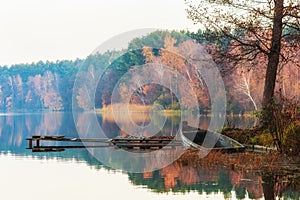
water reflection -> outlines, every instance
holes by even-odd
[[[263,174],[256,172],[246,172],[235,170],[231,170],[220,168],[212,168],[208,166],[196,166],[193,159],[187,160],[183,160],[179,160],[160,170],[151,173],[135,174],[129,174],[129,178],[135,185],[145,185],[154,191],[159,193],[162,192],[183,192],[196,191],[200,194],[204,193],[211,194],[221,192],[224,196],[225,199],[233,199],[232,192],[233,190],[235,193],[235,198],[240,199],[250,198],[251,199],[259,199],[265,197],[265,199],[273,199],[276,197],[283,197],[291,199],[299,199],[299,192],[293,192],[289,186],[284,176],[277,176],[269,174]]]
[[[128,178],[132,184],[145,186],[154,192],[163,193],[169,192],[180,193],[188,195],[192,192],[196,192],[200,196],[204,194],[222,193],[223,198],[233,198],[233,193],[237,199],[246,199],[244,198],[256,199],[264,197],[267,199],[277,196],[281,196],[291,199],[299,199],[299,186],[293,189],[289,184],[286,177],[247,172],[206,167],[197,165],[193,159],[180,159],[162,169],[153,172],[137,173],[128,173]],[[107,170],[114,171],[106,167],[96,159],[85,149],[71,150],[71,149],[64,152],[54,153],[40,153],[32,154],[30,150],[26,150],[27,144],[26,138],[35,134],[40,135],[64,135],[68,137],[78,137],[71,113],[34,113],[36,114],[12,115],[0,115],[0,148],[1,154],[11,154],[21,156],[25,159],[32,156],[39,159],[60,159],[66,161],[75,161],[84,162],[96,170],[106,169]],[[113,121],[109,117],[99,114],[98,119],[108,137],[112,138],[118,135],[124,134]],[[175,133],[180,120],[177,115],[177,117],[168,118],[162,132],[170,135]],[[88,115],[83,112],[77,125],[84,130],[85,123],[87,119]],[[199,121],[203,122],[202,127],[205,128],[209,122],[209,119],[203,118]],[[143,117],[141,123],[148,119]]]

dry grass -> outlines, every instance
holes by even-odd
[[[214,151],[210,152],[206,157],[202,158],[199,157],[199,152],[196,150],[189,150],[181,156],[180,160],[184,162],[195,162],[192,164],[197,165],[211,167],[222,167],[230,169],[234,169],[252,171],[263,171],[274,172],[282,170],[283,168],[290,167],[291,169],[291,162],[284,157],[280,154],[275,152],[267,154],[261,154],[250,152],[231,154]],[[294,168],[299,168],[299,160],[294,162]]]
[[[127,105],[123,104],[112,104],[114,105],[109,105],[101,109],[96,109],[96,112],[105,113],[113,113],[111,112],[118,113],[122,113],[127,112],[128,109],[130,113],[145,113],[150,112],[151,106],[149,105],[145,105],[131,104]]]
[[[149,113],[150,113],[151,106],[145,106],[141,105],[131,104],[125,107],[124,104],[113,104],[115,105],[110,105],[104,108],[100,109],[96,109],[96,113],[101,114],[104,121],[114,122],[117,121],[120,123],[127,123],[129,119],[136,123],[143,122],[148,122],[150,121],[150,117]]]

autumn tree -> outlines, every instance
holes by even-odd
[[[196,3],[192,0],[185,0],[187,4],[188,17],[194,21],[194,23],[199,23],[208,30],[223,36],[219,38],[221,44],[225,37],[233,41],[229,47],[227,52],[221,52],[225,61],[229,59],[235,63],[242,61],[250,61],[255,60],[257,56],[263,55],[267,58],[266,67],[265,82],[262,103],[264,114],[263,121],[263,125],[270,121],[271,111],[270,107],[273,103],[275,86],[278,70],[278,66],[290,59],[282,53],[282,43],[287,42],[286,48],[293,48],[294,44],[299,41],[300,21],[300,2],[297,0],[263,0],[259,1],[253,0],[200,0]],[[234,50],[241,47],[243,48],[243,52],[238,54],[233,54]]]
[[[165,88],[162,90],[162,94],[158,97],[157,102],[169,108],[174,109],[174,108],[179,109],[178,103],[176,98],[173,94],[185,94],[188,92],[190,97],[192,97],[194,92],[198,100],[198,105],[191,105],[195,102],[190,98],[181,98],[181,105],[184,109],[190,106],[199,106],[200,113],[206,113],[210,105],[210,100],[208,96],[208,91],[207,87],[204,82],[198,69],[192,66],[184,57],[190,57],[191,53],[192,54],[191,50],[193,46],[193,40],[186,40],[178,43],[177,39],[170,34],[167,34],[164,39],[163,47],[160,48],[157,55],[154,54],[155,49],[145,46],[143,49],[143,54],[146,63],[153,63],[158,66],[162,66],[160,71],[158,67],[156,70],[159,70],[162,76],[164,72],[163,68],[168,67],[173,70],[172,75],[169,71],[170,78],[169,82],[165,84],[168,85],[168,88],[173,88],[174,91]],[[183,77],[191,87],[192,91],[186,91],[185,85],[178,82],[179,77]],[[168,81],[166,77],[164,77],[164,81]],[[149,87],[158,87],[153,85]]]

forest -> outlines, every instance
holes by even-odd
[[[230,54],[243,54],[243,48],[233,48],[235,41],[226,39],[220,44],[221,33],[199,30],[198,32],[176,31],[157,31],[143,37],[134,39],[128,44],[128,49],[117,51],[109,51],[102,54],[91,55],[84,59],[78,59],[71,61],[64,60],[54,62],[44,61],[28,64],[18,64],[0,67],[0,112],[58,111],[67,111],[72,109],[72,100],[78,110],[85,110],[108,107],[111,103],[113,89],[125,73],[140,66],[150,63],[158,63],[173,68],[184,76],[188,81],[197,97],[200,114],[208,114],[210,110],[210,100],[208,91],[202,77],[180,56],[188,53],[192,40],[201,45],[212,58],[221,72],[225,84],[227,100],[227,113],[240,114],[258,110],[261,106],[267,62],[266,55],[258,55],[250,61],[236,63],[222,58],[221,51]],[[300,70],[299,66],[300,43],[296,40],[284,40],[283,45],[283,54],[290,56],[291,60],[286,60],[279,68],[276,84],[276,90],[275,95],[280,95],[296,101],[300,101]],[[180,105],[176,96],[169,88],[154,84],[145,85],[134,91],[129,91],[130,85],[139,80],[131,80],[119,86],[119,99],[130,98],[131,104],[150,105],[160,104],[165,110],[178,110],[192,102],[184,102]],[[97,76],[97,70],[103,70],[103,76],[99,79],[95,78],[93,84],[97,85],[95,94],[91,94],[89,90],[83,87],[73,90],[75,79],[85,81]],[[94,101],[90,101],[87,97],[94,95]],[[292,42],[294,49],[287,48]],[[117,59],[112,60],[112,55]],[[148,75],[147,71],[141,72]],[[133,94],[128,97],[129,92]]]

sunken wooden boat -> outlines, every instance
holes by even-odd
[[[185,125],[182,130],[181,139],[183,143],[184,144],[190,147],[195,148],[201,150],[209,150],[227,152],[231,153],[232,152],[241,152],[245,151],[246,147],[242,144],[235,140],[229,137],[222,134],[218,133],[209,132],[209,131],[198,128],[192,127]]]

